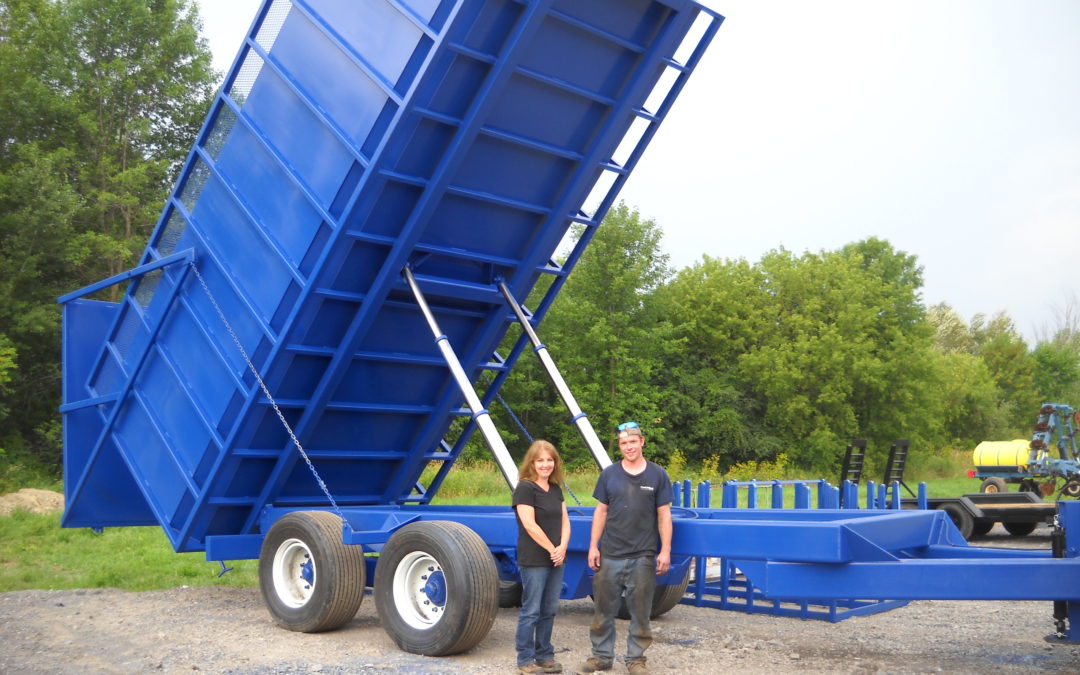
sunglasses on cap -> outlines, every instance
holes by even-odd
[[[617,431],[621,432],[626,431],[632,429],[639,429],[639,425],[635,422],[631,421],[617,425]]]

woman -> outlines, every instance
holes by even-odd
[[[561,673],[563,667],[555,661],[551,636],[563,579],[564,565],[570,532],[570,524],[562,493],[563,474],[561,458],[553,445],[546,440],[536,440],[528,449],[519,470],[519,483],[513,494],[513,506],[516,512],[518,527],[517,560],[523,588],[521,609],[516,635],[517,662],[520,673]]]

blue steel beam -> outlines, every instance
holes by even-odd
[[[787,562],[733,561],[766,596],[823,599],[847,597],[908,600],[1080,600],[1080,558],[1036,558],[1005,559],[971,558],[898,560],[890,562],[854,562],[841,565],[815,565]]]

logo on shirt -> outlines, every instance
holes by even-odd
[[[645,485],[641,485],[643,486],[639,486],[641,490],[648,491],[654,491],[655,489],[654,487]]]

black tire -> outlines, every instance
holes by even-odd
[[[1061,489],[1061,494],[1067,497],[1074,498],[1080,498],[1080,480],[1074,479],[1069,480]]]
[[[688,586],[691,568],[687,566],[685,573],[680,583],[671,585],[656,585],[654,593],[650,618],[657,618],[674,608],[685,595]],[[620,601],[617,618],[624,620],[630,620],[630,614],[624,597]]]
[[[521,606],[523,590],[521,582],[510,580],[505,580],[499,579],[499,608],[513,608]]]
[[[982,483],[980,488],[980,492],[985,493],[1003,493],[1009,491],[1006,482],[1000,477],[987,477]]]
[[[430,656],[452,655],[471,649],[486,636],[494,622],[498,610],[499,580],[497,566],[486,544],[475,532],[460,523],[445,521],[421,521],[404,526],[393,535],[380,554],[375,573],[374,597],[384,629],[399,647],[406,652]]]
[[[656,618],[668,612],[676,606],[685,595],[688,586],[690,575],[690,566],[688,565],[680,583],[672,585],[657,586],[655,591],[651,618]]]
[[[1033,522],[1005,522],[1003,525],[1010,535],[1019,537],[1031,534],[1035,529],[1037,524]]]
[[[965,540],[970,538],[974,529],[974,519],[971,514],[960,505],[955,503],[944,503],[939,508],[947,513],[960,532]]]
[[[291,512],[274,523],[263,542],[259,559],[259,578],[261,595],[274,620],[288,630],[309,633],[336,629],[349,622],[355,615],[363,599],[366,573],[363,552],[360,546],[344,544],[342,540],[342,521],[338,515],[322,511]]]
[[[985,535],[991,531],[995,523],[991,520],[987,520],[976,520],[973,526],[972,535],[973,537]]]

